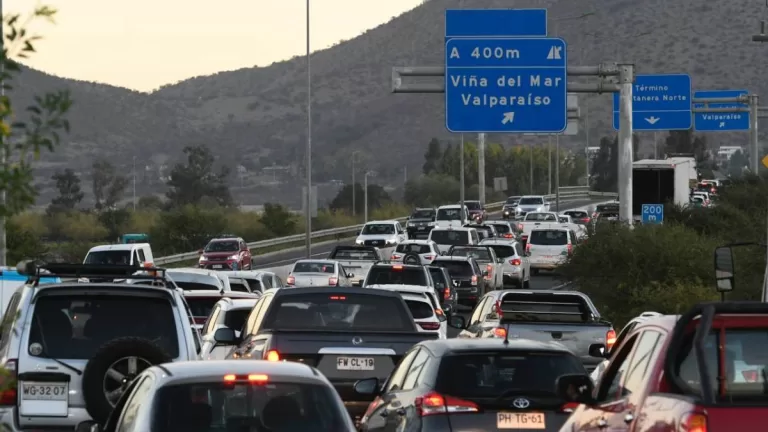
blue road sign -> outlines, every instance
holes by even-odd
[[[727,113],[694,113],[694,123],[696,131],[706,132],[725,131],[746,131],[750,129],[749,116],[749,112],[739,112]],[[749,94],[747,90],[711,90],[707,91],[696,91],[693,98],[731,98]],[[747,108],[750,106],[746,103],[730,103],[726,104],[709,104],[709,108]],[[694,104],[694,108],[705,108],[705,104]]]
[[[466,37],[478,38],[487,37],[547,37],[547,9],[447,9],[445,13],[445,38]]]
[[[641,211],[641,220],[643,224],[659,224],[663,222],[664,216],[664,206],[661,204],[642,204]]]
[[[685,74],[637,75],[633,87],[633,100],[632,104],[633,112],[633,131],[688,130],[692,128],[691,83],[690,76]],[[613,93],[613,126],[615,130],[619,130],[619,93]]]
[[[450,132],[476,133],[559,133],[565,130],[567,123],[567,79],[566,42],[559,38],[528,38],[466,39],[449,39],[446,43],[446,68],[445,79],[446,127]]]

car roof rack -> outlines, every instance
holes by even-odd
[[[42,278],[56,277],[78,279],[82,278],[115,280],[116,279],[149,280],[162,281],[167,287],[166,270],[162,268],[152,267],[139,267],[131,265],[74,264],[70,263],[36,263],[32,261],[22,261],[17,266],[18,274],[28,276],[27,282],[37,286]]]

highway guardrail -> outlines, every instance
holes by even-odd
[[[617,197],[617,193],[612,193],[590,192],[586,186],[575,186],[573,187],[561,187],[559,193],[561,201],[570,201],[582,199],[586,199],[590,197]],[[248,243],[248,247],[252,250],[296,243],[304,240],[307,236],[303,233],[290,236],[275,238]],[[358,232],[363,228],[364,224],[348,226],[326,229],[327,230],[312,231],[311,238],[319,238],[333,236],[342,236]],[[198,259],[199,255],[197,251],[183,253],[162,257],[156,257],[153,262],[158,265],[163,265],[180,262]],[[486,207],[489,211],[493,209],[500,210],[505,201],[487,203]],[[545,195],[545,198],[551,201],[557,199],[553,193],[552,195]],[[404,217],[395,219],[401,222],[407,221],[407,217]]]

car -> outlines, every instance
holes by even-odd
[[[465,205],[469,212],[469,220],[481,222],[485,221],[487,218],[487,214],[485,206],[479,201],[475,200],[470,200],[468,201],[464,201],[464,205]]]
[[[331,260],[318,260],[308,259],[306,260],[297,260],[294,264],[286,279],[287,286],[291,287],[314,286],[352,286],[350,279],[355,275],[346,272],[342,264]]]
[[[439,250],[437,244],[429,240],[408,240],[397,245],[390,258],[391,262],[402,262],[408,264],[416,264],[429,265],[439,254]]]
[[[416,208],[408,218],[406,225],[407,234],[409,239],[415,239],[419,237],[423,237],[426,238],[433,227],[434,227],[437,210],[436,208]]]
[[[615,338],[607,340],[605,354],[606,359],[598,365],[590,375],[596,386],[606,367],[609,363],[608,358],[610,358],[610,349],[621,345],[628,335],[639,323],[647,321],[649,319],[663,316],[661,313],[649,311],[643,313],[629,321]]]
[[[459,203],[454,205],[448,205],[440,206],[437,211],[435,221],[435,228],[451,228],[449,227],[457,228],[463,226],[469,219],[469,211],[466,205],[463,208]]]
[[[373,221],[365,223],[355,241],[355,245],[373,246],[384,250],[395,247],[398,244],[408,238],[407,234],[403,229],[399,222],[395,220],[386,220],[382,221]]]
[[[480,237],[476,229],[464,227],[437,227],[430,232],[429,240],[436,243],[441,254],[448,251],[452,245],[477,245],[480,241]]]
[[[550,204],[544,196],[538,195],[530,195],[528,196],[522,196],[518,202],[518,204],[515,208],[515,219],[522,219],[530,212],[550,212]]]
[[[204,360],[223,360],[232,346],[217,344],[214,338],[215,331],[224,327],[232,329],[238,338],[247,318],[258,299],[223,297],[215,303],[209,314],[208,318],[200,330],[202,342],[201,357]]]
[[[478,301],[488,290],[485,279],[485,272],[473,258],[465,256],[442,256],[435,259],[432,265],[445,268],[448,272],[450,276],[458,295],[458,304],[474,307]]]
[[[484,270],[484,277],[487,287],[491,290],[503,288],[503,261],[497,257],[493,248],[481,244],[474,246],[452,246],[445,256],[451,256],[472,257]]]
[[[522,196],[510,196],[505,202],[502,208],[502,216],[505,220],[510,218],[514,219],[515,215],[515,208],[517,207],[518,203]]]
[[[75,280],[79,277],[102,280],[148,279],[163,281],[164,269],[147,268],[143,274],[137,274],[133,265],[36,264],[27,261],[16,267],[20,274],[28,275],[29,280],[14,293],[0,325],[2,332],[0,348],[1,366],[15,377],[12,383],[6,382],[0,395],[0,427],[10,431],[35,430],[73,430],[79,422],[88,420],[105,421],[124,389],[124,384],[149,366],[169,362],[199,359],[200,342],[199,335],[191,326],[191,314],[180,292],[170,286],[105,282],[92,283],[64,282],[57,284],[36,284],[40,274]]]
[[[583,210],[569,210],[561,213],[564,215],[570,216],[573,222],[574,223],[582,225],[587,225],[591,222],[591,218],[588,212]]]
[[[349,272],[353,274],[349,279],[352,285],[360,285],[364,281],[371,266],[377,262],[385,260],[379,248],[371,246],[351,246],[342,245],[334,247],[327,258],[337,262],[345,268]]]
[[[193,326],[197,331],[201,330],[206,322],[207,322],[216,303],[225,298],[236,299],[247,299],[256,300],[261,297],[262,293],[247,293],[231,291],[227,292],[212,290],[198,290],[196,291],[183,291],[184,298],[188,305],[193,319]]]
[[[241,271],[217,271],[217,273],[237,278],[244,280],[247,285],[250,292],[262,292],[268,289],[285,287],[284,282],[278,275],[273,272],[265,270],[249,270]]]
[[[516,238],[517,231],[510,222],[498,220],[493,221],[486,221],[485,225],[491,226],[495,229],[496,237],[500,238],[509,239],[511,240]]]
[[[494,225],[489,224],[485,223],[472,223],[468,224],[465,224],[464,227],[476,229],[478,233],[481,241],[485,239],[498,237],[498,233]]]
[[[166,270],[165,274],[179,288],[185,291],[192,291],[201,290],[208,291],[215,290],[225,292],[239,291],[242,292],[251,292],[248,286],[244,287],[242,283],[236,284],[234,288],[230,285],[230,279],[226,273],[220,273],[216,271],[196,268],[175,268]]]
[[[564,228],[549,228],[539,229],[537,228],[532,230],[526,244],[525,253],[529,260],[532,274],[536,275],[541,270],[555,270],[571,256],[573,255],[574,248],[578,245],[579,239],[577,235],[574,231]]]
[[[525,249],[522,244],[516,241],[509,241],[505,239],[486,239],[479,244],[482,246],[487,246],[493,249],[497,257],[502,258],[503,289],[512,286],[525,289],[529,288],[531,272],[529,259],[525,254]]]
[[[296,362],[270,362],[261,360],[234,361],[183,362],[159,365],[146,369],[131,382],[109,419],[101,424],[92,421],[80,423],[77,430],[91,430],[97,432],[248,431],[281,431],[356,432],[355,426],[329,381],[316,368]]]
[[[412,316],[420,331],[425,332],[437,333],[439,338],[443,339],[447,338],[447,318],[443,310],[435,306],[434,301],[427,292],[415,290],[405,290],[399,289],[397,291],[401,296],[407,305]]]
[[[440,300],[442,298],[442,308],[449,317],[458,312],[457,307],[458,295],[449,273],[445,268],[437,266],[429,265],[430,266],[425,266],[429,272],[434,284],[436,294]]]
[[[362,285],[363,287],[380,286],[386,286],[390,285],[397,286],[405,285],[427,287],[434,289],[434,283],[429,272],[426,267],[420,264],[406,264],[387,262],[381,262],[373,265],[369,271],[367,276]]]
[[[386,381],[374,377],[358,380],[353,387],[357,393],[375,397],[361,420],[361,432],[399,430],[427,432],[462,431],[538,430],[555,431],[565,423],[576,404],[563,402],[557,395],[557,378],[562,375],[575,375],[587,373],[578,358],[556,341],[544,342],[522,339],[480,339],[454,339],[422,341],[410,349]]]
[[[250,250],[243,238],[235,237],[212,238],[206,246],[198,251],[199,257],[198,265],[200,268],[216,270],[239,270],[250,269],[252,264]]]

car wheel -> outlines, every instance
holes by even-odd
[[[536,268],[532,269],[531,270],[531,274],[534,275],[534,276],[539,274],[539,269],[534,269]]]

